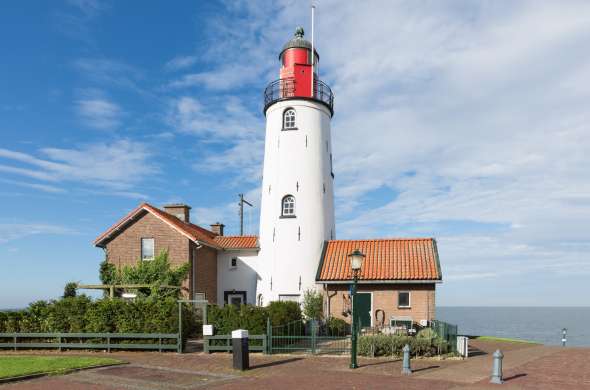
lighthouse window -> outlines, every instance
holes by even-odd
[[[296,129],[296,126],[295,121],[296,115],[295,110],[291,108],[286,110],[283,115],[283,129]]]
[[[295,197],[291,195],[288,195],[283,198],[282,203],[282,217],[294,217],[295,215]]]

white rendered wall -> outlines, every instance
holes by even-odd
[[[243,250],[239,251],[218,251],[217,262],[217,304],[221,306],[224,304],[224,292],[233,290],[246,292],[246,303],[251,304],[256,304],[256,295],[257,285],[259,277],[257,269],[259,265],[258,258],[258,254],[256,250]],[[230,260],[235,257],[237,258],[237,267],[233,269],[230,268]]]
[[[258,293],[263,295],[263,304],[279,299],[279,295],[302,295],[306,289],[315,289],[315,279],[324,241],[335,238],[334,208],[333,199],[333,180],[330,159],[332,148],[330,132],[330,123],[331,117],[328,109],[322,104],[305,100],[289,100],[273,104],[266,112],[266,130],[259,239],[261,248],[259,255],[260,271],[262,279],[258,285]],[[281,202],[283,197],[289,194],[296,198],[296,218],[281,218]],[[297,130],[282,130],[283,112],[288,108],[295,108]]]

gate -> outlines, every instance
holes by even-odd
[[[275,326],[271,326],[270,319],[267,323],[268,353],[300,353],[323,354],[345,354],[350,353],[351,347],[351,337],[347,329],[333,329],[324,324],[321,324],[314,320],[305,323],[302,321],[294,321],[285,325]]]

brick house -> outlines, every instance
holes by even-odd
[[[337,240],[326,241],[316,279],[317,283],[321,285],[325,298],[325,310],[333,316],[350,321],[351,300],[349,291],[352,272],[348,255],[357,248],[366,255],[359,277],[357,303],[362,326],[404,325],[415,323],[425,324],[435,318],[435,285],[442,282],[442,277],[435,239],[429,238],[414,239]]]
[[[218,291],[218,274],[223,273],[225,269],[218,271],[218,257],[227,257],[227,254],[232,254],[228,261],[236,263],[237,255],[246,256],[257,251],[258,244],[256,236],[223,236],[224,225],[219,223],[213,224],[210,230],[201,227],[190,222],[190,206],[179,204],[167,205],[161,210],[146,203],[143,203],[120,220],[96,239],[94,245],[104,249],[107,261],[120,268],[126,265],[134,265],[141,261],[149,261],[162,251],[168,251],[170,263],[174,266],[180,266],[186,262],[190,264],[189,276],[183,284],[183,296],[192,298],[197,293],[204,293],[207,299],[215,304],[220,296],[229,299],[233,290],[225,291]],[[240,283],[235,285],[241,292]],[[235,269],[240,264],[234,264]],[[247,302],[244,295],[243,302]]]

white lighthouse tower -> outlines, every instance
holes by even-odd
[[[315,278],[325,241],[335,238],[333,189],[332,150],[330,124],[333,113],[333,95],[329,87],[318,79],[315,73],[319,56],[304,37],[303,29],[298,27],[293,38],[285,44],[279,56],[281,64],[279,79],[269,84],[264,93],[266,124],[265,147],[262,187],[258,263],[260,279],[257,285],[257,304],[264,304],[277,300],[301,300],[305,290],[315,288]]]

